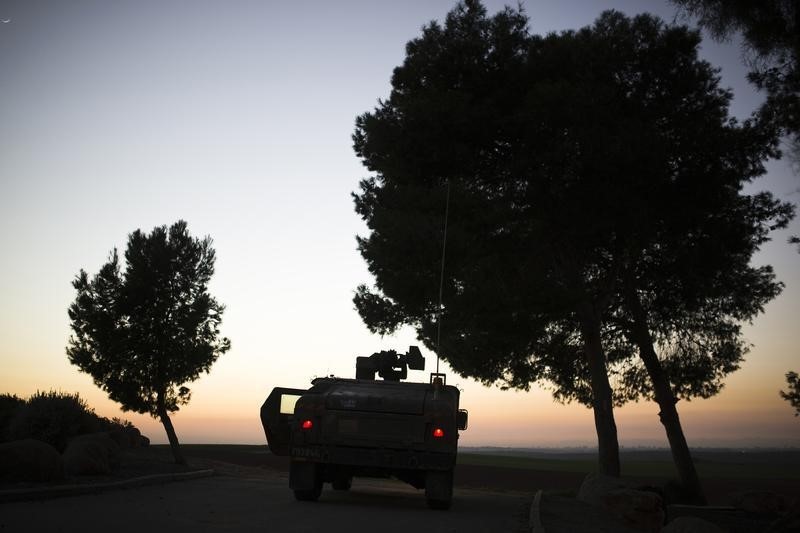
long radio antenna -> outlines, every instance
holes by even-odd
[[[445,263],[445,259],[449,210],[450,188],[449,179],[447,182],[445,211],[443,233],[443,239],[441,263],[440,275],[439,294],[438,308],[437,327],[436,352],[436,373],[439,374],[440,346],[443,307],[443,287]]]

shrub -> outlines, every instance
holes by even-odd
[[[26,402],[15,395],[4,393],[0,395],[0,443],[9,440],[9,426],[18,409]]]
[[[116,417],[110,419],[106,417],[98,417],[98,423],[101,431],[112,431],[122,429],[130,428],[135,427],[130,421]]]
[[[99,418],[83,399],[77,393],[71,394],[58,391],[38,392],[32,396],[18,408],[9,425],[9,438],[14,439],[33,438],[49,443],[61,452],[65,449],[68,441],[76,435],[94,432],[101,429]]]
[[[127,420],[116,417],[113,417],[111,421],[113,426],[124,428],[133,428],[134,424]]]

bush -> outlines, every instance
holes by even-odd
[[[63,452],[69,440],[77,435],[101,430],[102,426],[98,417],[85,401],[77,393],[69,394],[58,391],[38,392],[16,409],[16,413],[9,425],[9,437],[13,440],[28,438],[32,438],[46,442],[55,447],[59,452]]]
[[[10,440],[9,435],[9,426],[17,411],[25,402],[20,398],[15,395],[4,393],[0,395],[0,442],[4,442]]]
[[[130,421],[116,417],[110,419],[106,417],[97,417],[98,427],[98,431],[113,432],[135,427]]]

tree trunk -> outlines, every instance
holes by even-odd
[[[160,420],[165,429],[174,459],[176,464],[185,465],[186,461],[182,453],[178,439],[171,421],[161,396],[159,396],[157,400],[157,409]]]
[[[706,500],[682,428],[676,406],[677,401],[655,351],[647,317],[638,295],[635,290],[628,288],[626,292],[626,301],[633,318],[633,337],[640,351],[640,356],[651,379],[655,400],[660,407],[659,418],[665,429],[674,463],[683,488],[693,504],[706,505]]]
[[[585,351],[590,370],[592,395],[592,403],[595,424],[598,440],[598,457],[600,473],[616,477],[620,477],[620,468],[619,449],[616,426],[614,421],[612,391],[609,383],[600,333],[600,320],[592,304],[588,302],[580,303],[579,316]]]

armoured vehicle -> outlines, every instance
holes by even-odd
[[[445,374],[432,373],[428,383],[401,382],[409,370],[424,370],[424,359],[417,347],[413,346],[403,355],[391,350],[357,358],[355,379],[328,377],[314,379],[309,390],[275,387],[261,407],[261,418],[269,448],[274,454],[290,456],[289,484],[298,500],[315,501],[320,497],[324,483],[331,483],[333,490],[349,490],[354,476],[397,478],[425,491],[427,503],[431,508],[448,509],[452,500],[453,471],[456,460],[459,431],[467,428],[467,411],[459,409],[459,389],[446,384]]]

